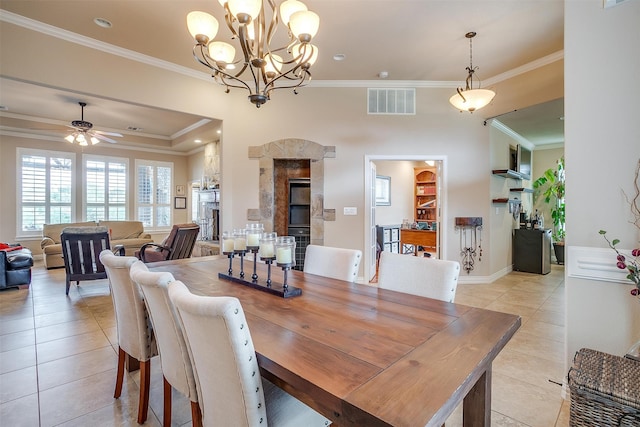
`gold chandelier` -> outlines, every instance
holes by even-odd
[[[248,99],[258,108],[269,100],[272,91],[276,89],[288,88],[295,90],[311,80],[310,68],[316,61],[318,54],[318,48],[310,43],[319,29],[319,17],[298,0],[286,0],[277,8],[274,0],[218,0],[224,9],[226,23],[242,52],[239,59],[235,59],[236,48],[227,42],[214,40],[218,32],[219,25],[217,19],[210,14],[200,11],[191,11],[187,17],[187,27],[196,43],[193,48],[194,58],[212,71],[212,76],[217,83],[226,86],[227,93],[233,88],[243,88],[249,91]],[[289,38],[288,43],[281,47],[273,48],[272,43],[280,20],[287,29]]]
[[[472,38],[476,36],[476,32],[469,32],[464,36],[469,39],[470,49],[470,65],[466,69],[468,73],[466,80],[466,86],[464,90],[461,88],[457,88],[457,93],[450,98],[450,103],[455,107],[461,111],[467,111],[471,113],[485,106],[491,102],[495,95],[495,92],[485,89],[480,89],[480,85],[478,80],[478,88],[474,89],[473,86],[473,77],[478,67],[473,67],[472,60]]]

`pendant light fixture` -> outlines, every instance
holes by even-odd
[[[468,71],[468,75],[466,79],[466,85],[465,89],[457,88],[457,93],[450,98],[450,103],[456,108],[461,111],[467,111],[471,113],[489,104],[495,96],[495,92],[487,89],[481,89],[479,79],[477,87],[474,90],[473,85],[474,74],[479,67],[473,67],[472,58],[472,39],[476,36],[477,32],[469,32],[464,36],[469,39],[470,49],[470,65],[465,69]]]

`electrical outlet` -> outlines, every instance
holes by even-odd
[[[343,213],[345,216],[348,215],[357,215],[357,207],[344,207],[343,209]]]
[[[500,214],[499,213],[499,207],[496,207],[495,210],[496,215]]]

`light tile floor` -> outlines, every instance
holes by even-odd
[[[68,298],[64,291],[64,269],[47,270],[37,262],[30,289],[0,291],[0,426],[136,426],[139,373],[134,372],[127,375],[120,400],[113,397],[117,356],[115,321],[107,281],[82,282],[80,288],[72,287]],[[494,362],[492,394],[492,426],[568,426],[568,401],[563,401],[560,395],[563,377],[564,319],[564,293],[563,270],[562,266],[553,266],[551,273],[545,276],[514,272],[488,285],[459,285],[456,298],[457,303],[518,314],[523,318],[522,327]],[[146,425],[159,427],[162,416],[162,378],[158,360],[153,358],[150,409]],[[188,400],[174,391],[172,426],[190,426],[190,409]],[[447,422],[450,427],[461,425],[461,411],[459,407]]]

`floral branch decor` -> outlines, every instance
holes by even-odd
[[[607,242],[610,248],[611,248],[617,253],[617,267],[622,270],[627,270],[629,274],[625,277],[630,280],[635,284],[635,288],[630,293],[635,296],[640,295],[640,248],[633,249],[631,252],[633,259],[627,258],[615,247],[621,241],[618,239],[609,240],[606,235],[606,231],[600,230],[599,232]]]
[[[635,296],[640,295],[640,248],[636,248],[631,251],[631,258],[628,258],[615,247],[620,243],[619,239],[608,240],[605,230],[600,230],[599,232],[607,242],[610,248],[616,252],[617,256],[617,267],[622,270],[627,270],[628,273],[626,278],[633,282],[635,286],[630,293]],[[634,197],[630,198],[625,194],[625,196],[630,205],[631,212],[634,220],[630,222],[640,229],[640,158],[636,167],[634,181],[634,188],[635,192]]]

